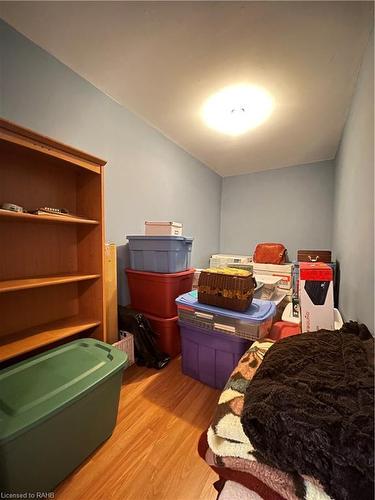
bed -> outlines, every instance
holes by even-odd
[[[201,436],[198,449],[200,455],[219,477],[216,487],[222,499],[238,494],[245,499],[245,491],[254,496],[248,498],[300,500],[357,499],[365,500],[373,498],[373,339],[365,327],[353,323],[344,325],[342,331],[303,334],[276,342],[270,339],[254,342],[240,360],[221,394],[210,426]]]

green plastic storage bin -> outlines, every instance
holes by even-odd
[[[64,345],[0,371],[0,492],[22,493],[29,492],[49,492],[81,463],[104,441],[111,435],[116,422],[122,377],[122,373],[127,361],[127,355],[116,348],[94,339],[80,339]]]

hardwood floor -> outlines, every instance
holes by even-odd
[[[136,500],[156,499],[161,500],[214,500],[217,495],[212,485],[218,478],[197,454],[197,443],[200,434],[208,425],[218,399],[219,391],[210,388],[182,374],[179,359],[174,359],[165,369],[159,371],[133,366],[124,372],[124,381],[122,386],[117,424],[113,434],[89,459],[57,488],[55,499],[60,500],[91,500],[95,499]]]

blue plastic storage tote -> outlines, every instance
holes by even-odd
[[[176,300],[179,320],[197,327],[219,332],[223,332],[250,340],[255,340],[267,336],[272,324],[273,318],[276,312],[276,305],[271,301],[253,299],[252,303],[246,312],[242,313],[203,304],[198,302],[196,290],[180,295]]]
[[[191,254],[193,238],[181,236],[126,236],[129,241],[130,259],[130,268],[134,270],[161,273],[175,273],[184,271],[190,268]]]

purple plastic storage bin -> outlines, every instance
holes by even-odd
[[[251,342],[245,339],[223,333],[207,330],[179,321],[180,327],[182,358],[182,369],[183,373],[202,382],[214,388],[223,389],[231,373],[236,366],[240,358],[249,347]]]

